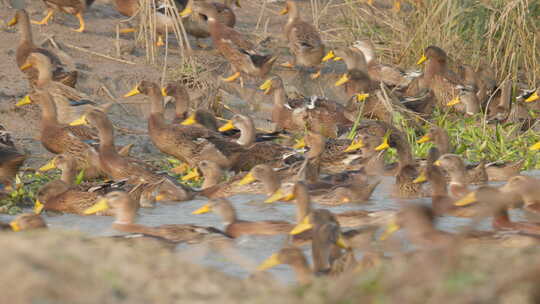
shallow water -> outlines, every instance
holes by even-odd
[[[166,224],[173,224],[184,223],[211,226],[219,228],[223,227],[218,216],[212,213],[196,215],[190,213],[205,203],[205,199],[198,199],[189,202],[162,204],[150,209],[140,209],[138,223],[151,226]],[[282,203],[264,204],[265,195],[238,195],[230,198],[236,209],[239,218],[253,220],[278,220],[295,221],[295,209],[292,203]],[[108,236],[121,234],[111,228],[113,217],[89,216],[81,216],[68,214],[62,215],[43,214],[51,229],[57,229],[74,230],[96,236]],[[241,255],[243,264],[255,266],[282,247],[287,237],[283,236],[245,237],[234,240]],[[232,275],[244,278],[250,275],[250,270],[230,261],[218,254],[209,252],[201,256],[199,251],[194,250],[193,246],[179,245],[177,251],[192,262],[216,268]],[[374,193],[371,200],[367,204],[359,205],[346,205],[328,208],[335,212],[360,209],[374,211],[378,210],[399,209],[398,201],[388,196],[395,178],[385,177]],[[439,229],[451,232],[455,232],[471,224],[470,219],[447,216],[438,219],[437,225]],[[294,281],[294,276],[289,267],[281,265],[270,270],[270,273],[285,283]],[[475,228],[483,230],[491,230],[491,218],[486,218]],[[524,220],[522,211],[517,210],[510,211],[513,220]],[[14,217],[6,215],[0,215],[0,221],[9,221]],[[410,201],[419,203],[430,203],[430,198]],[[524,174],[540,177],[540,171],[532,171]],[[310,245],[303,248],[307,256],[310,256]],[[397,237],[402,234],[398,232]]]

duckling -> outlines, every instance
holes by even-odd
[[[194,211],[193,214],[201,214],[213,211],[217,212],[222,218],[225,228],[225,233],[229,236],[235,238],[245,235],[269,235],[286,234],[290,232],[294,226],[294,225],[284,221],[261,221],[253,222],[240,220],[237,218],[235,209],[229,201],[225,199],[214,199],[200,208]]]
[[[31,230],[40,229],[47,229],[47,225],[44,220],[40,215],[28,213],[24,213],[19,215],[13,220],[9,224],[11,228],[14,232]]]
[[[223,232],[215,228],[186,224],[171,224],[152,227],[135,223],[137,215],[138,206],[137,202],[133,201],[127,193],[119,191],[115,191],[107,194],[105,198],[86,210],[85,214],[89,215],[108,210],[112,211],[115,217],[112,228],[119,231],[135,234],[141,234],[161,238],[174,243],[187,243],[192,244],[206,241],[227,240],[228,238]]]
[[[59,11],[76,16],[79,21],[80,27],[74,31],[83,33],[85,29],[85,24],[83,16],[83,13],[93,4],[94,0],[42,0],[47,7],[47,14],[42,20],[38,21],[32,21],[32,23],[40,25],[46,25],[55,12]]]
[[[115,180],[127,179],[127,183],[135,186],[140,185],[149,185],[145,192],[159,192],[154,198],[158,201],[165,199],[172,201],[183,201],[192,199],[194,195],[193,191],[186,186],[176,184],[167,178],[158,175],[144,167],[142,164],[134,159],[125,158],[118,154],[114,146],[114,134],[112,124],[105,113],[99,110],[95,109],[85,114],[77,123],[93,125],[98,131],[100,140],[99,149],[99,161],[101,169],[111,178]]]
[[[242,35],[233,29],[221,23],[219,20],[218,10],[211,4],[204,2],[197,2],[193,4],[193,12],[207,16],[207,21],[210,34],[214,45],[225,59],[227,59],[231,65],[234,72],[232,76],[222,79],[226,82],[232,82],[239,78],[243,74],[256,77],[263,77],[269,73],[277,57],[269,55],[262,55],[257,52],[253,43],[244,38]]]
[[[16,51],[16,61],[19,68],[23,67],[27,62],[28,56],[32,53],[39,53],[49,58],[52,64],[52,80],[63,84],[67,86],[74,87],[77,81],[78,71],[67,71],[64,65],[56,54],[46,49],[37,47],[33,42],[32,31],[30,25],[30,20],[27,12],[23,9],[17,10],[13,19],[8,23],[9,27],[18,24],[21,37],[19,44]],[[38,79],[39,72],[35,67],[23,70],[20,70],[28,77],[30,85],[35,86]]]
[[[325,52],[325,47],[318,32],[314,26],[302,20],[300,16],[300,12],[298,7],[297,0],[286,0],[286,6],[280,13],[281,15],[290,14],[284,28],[284,33],[289,45],[290,50],[294,57],[293,63],[286,63],[285,66],[293,67],[295,64],[304,67],[318,67],[323,59]],[[320,77],[320,70],[311,76],[314,79]]]

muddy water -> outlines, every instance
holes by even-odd
[[[138,223],[151,226],[155,225],[185,223],[222,227],[220,218],[215,214],[191,215],[192,212],[206,202],[206,200],[198,199],[189,202],[166,204],[162,204],[155,208],[140,210]],[[294,221],[295,209],[293,204],[287,203],[264,204],[265,195],[238,195],[230,198],[237,210],[239,219],[259,220],[276,219]],[[68,215],[58,215],[44,214],[45,218],[51,229],[75,230],[95,236],[101,236],[118,235],[119,233],[110,228],[113,219],[109,217]],[[256,265],[283,246],[286,236],[278,236],[258,237],[248,236],[235,240],[238,249],[246,264]],[[219,269],[229,274],[240,277],[246,277],[250,274],[249,270],[230,261],[220,255],[211,252],[202,255],[193,250],[192,246],[178,245],[177,251],[193,262]],[[360,209],[375,211],[376,210],[399,209],[399,204],[396,200],[389,198],[388,191],[392,185],[394,178],[385,178],[376,190],[370,202],[363,205],[347,205],[330,208],[333,212],[341,212],[349,210]],[[455,232],[470,224],[472,220],[447,216],[440,218],[437,223],[439,229]],[[293,274],[289,267],[279,266],[269,271],[276,277],[285,282],[290,282],[294,280]],[[477,229],[490,230],[490,219],[486,218],[478,225]],[[514,209],[511,213],[513,220],[523,220],[523,213]],[[13,218],[7,215],[0,215],[0,221],[7,221]],[[430,203],[429,199],[413,200],[413,202]],[[540,170],[528,174],[535,176],[540,176]],[[309,256],[310,247],[306,246],[305,253]],[[398,237],[403,232],[397,232]]]

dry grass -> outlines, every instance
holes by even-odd
[[[348,0],[344,3],[330,4],[341,11],[339,22],[329,20],[333,26],[329,26],[326,32],[328,40],[341,44],[347,44],[359,39],[370,38],[377,46],[383,62],[392,62],[405,66],[412,66],[421,54],[424,48],[430,45],[436,45],[446,50],[455,62],[468,64],[475,67],[488,66],[492,68],[498,81],[508,77],[530,87],[538,82],[537,76],[540,72],[540,49],[536,46],[540,38],[540,5],[537,1],[527,0],[497,0],[487,1],[451,0],[423,1],[423,5],[414,7],[408,6],[399,13],[367,5],[364,1],[352,1]]]

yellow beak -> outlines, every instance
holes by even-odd
[[[382,142],[379,146],[375,147],[375,151],[381,151],[389,148],[390,147],[388,141],[389,134],[386,134],[383,139],[383,144]]]
[[[267,95],[269,94],[272,87],[272,81],[271,79],[267,79],[259,88],[261,90],[263,90],[265,95]]]
[[[533,145],[529,147],[529,150],[533,151],[540,150],[540,141],[538,142]]]
[[[36,200],[35,203],[33,210],[35,214],[39,214],[43,211],[44,207],[44,204],[42,203],[38,200]]]
[[[369,99],[370,94],[366,93],[358,93],[360,94],[355,94],[356,100],[358,102],[364,102],[368,97]]]
[[[418,184],[418,183],[422,183],[427,181],[427,177],[425,171],[426,170],[422,170],[419,176],[414,180],[413,179],[413,183]]]
[[[19,100],[16,105],[17,107],[24,106],[24,105],[31,104],[32,102],[32,101],[29,96],[30,95],[26,95],[26,96]]]
[[[293,147],[295,149],[301,149],[305,147],[306,146],[305,142],[305,138],[302,138],[298,140]]]
[[[441,166],[441,164],[440,160],[438,160],[433,163],[435,166]]]
[[[289,235],[294,235],[299,234],[303,232],[313,228],[313,226],[311,223],[310,218],[311,217],[307,216],[301,221],[303,222],[300,223],[290,231]]]
[[[180,124],[185,125],[192,125],[198,122],[197,121],[195,118],[195,114],[193,114],[191,115]]]
[[[84,115],[82,116],[78,119],[74,121],[73,121],[68,125],[75,126],[82,125],[86,125],[87,123],[86,116]]]
[[[419,65],[423,63],[427,60],[427,57],[425,55],[421,55],[423,56],[418,60],[416,64]]]
[[[17,222],[14,220],[15,221],[11,221],[9,225],[10,225],[11,229],[15,232],[17,232],[21,230],[21,229]]]
[[[25,70],[32,67],[32,64],[30,63],[26,63],[20,67],[20,70],[24,71]]]
[[[200,208],[192,212],[192,214],[202,214],[210,212],[212,209],[211,205],[209,204],[205,204]]]
[[[540,99],[540,97],[538,93],[538,91],[535,92],[530,96],[526,99],[525,98],[525,102],[532,102],[537,100]]]
[[[17,18],[15,17],[11,19],[7,24],[9,26],[13,26],[17,24],[18,22]]]
[[[425,143],[430,141],[431,139],[429,132],[428,134],[427,134],[423,136],[419,139],[418,138],[417,143]]]
[[[283,15],[288,14],[289,10],[287,5],[286,7],[282,9],[279,13],[281,15]]]
[[[97,203],[90,207],[83,211],[85,212],[82,212],[86,215],[90,215],[95,214],[102,211],[109,209],[109,206],[106,198],[101,198],[101,199],[97,201]]]
[[[380,239],[380,240],[384,240],[383,241],[387,239],[394,233],[400,229],[400,226],[397,224],[395,220],[392,220],[388,225],[385,231],[381,234]]]
[[[349,74],[343,74],[339,80],[337,82],[336,80],[335,86],[340,86],[348,82],[350,79],[348,75]]]
[[[159,201],[158,202],[163,200],[165,199],[165,195],[161,194],[159,194],[155,196],[155,201]]]
[[[332,50],[330,51],[322,58],[322,62],[325,62],[331,59],[336,57],[333,51]]]
[[[137,95],[141,93],[138,88],[138,86],[136,87],[124,95],[123,97],[129,97]]]
[[[337,245],[342,248],[344,249],[348,249],[349,247],[346,240],[344,238],[342,234],[340,233],[338,238],[336,242],[336,246]]]
[[[453,106],[461,102],[459,96],[456,96],[456,97],[449,101],[446,105],[447,106]]]
[[[363,141],[360,138],[358,141],[354,141],[343,151],[346,152],[350,152],[355,151],[363,147],[364,147]]]
[[[268,258],[260,264],[257,268],[258,271],[264,271],[271,268],[281,264],[278,253],[274,253]]]
[[[251,172],[248,172],[238,183],[238,185],[246,185],[252,183],[256,181],[256,179]]]
[[[454,203],[455,206],[466,206],[474,203],[477,202],[476,192],[471,192],[469,193]]]
[[[267,203],[271,203],[282,200],[286,200],[284,199],[289,195],[285,195],[285,193],[280,189],[278,189],[267,199],[263,202]]]
[[[200,175],[197,168],[195,168],[192,170],[187,174],[182,177],[182,181],[187,181],[196,179],[200,178]]]
[[[161,92],[162,96],[169,96],[167,94],[167,90],[165,87],[161,89]]]
[[[48,163],[41,167],[39,169],[40,172],[44,172],[49,171],[56,168],[55,158],[54,158],[48,162]]]
[[[180,16],[183,17],[185,17],[191,15],[193,12],[191,7],[189,6],[187,6],[181,13],[180,11]]]
[[[232,121],[230,119],[229,121],[218,129],[218,131],[223,132],[234,129],[235,127]]]

